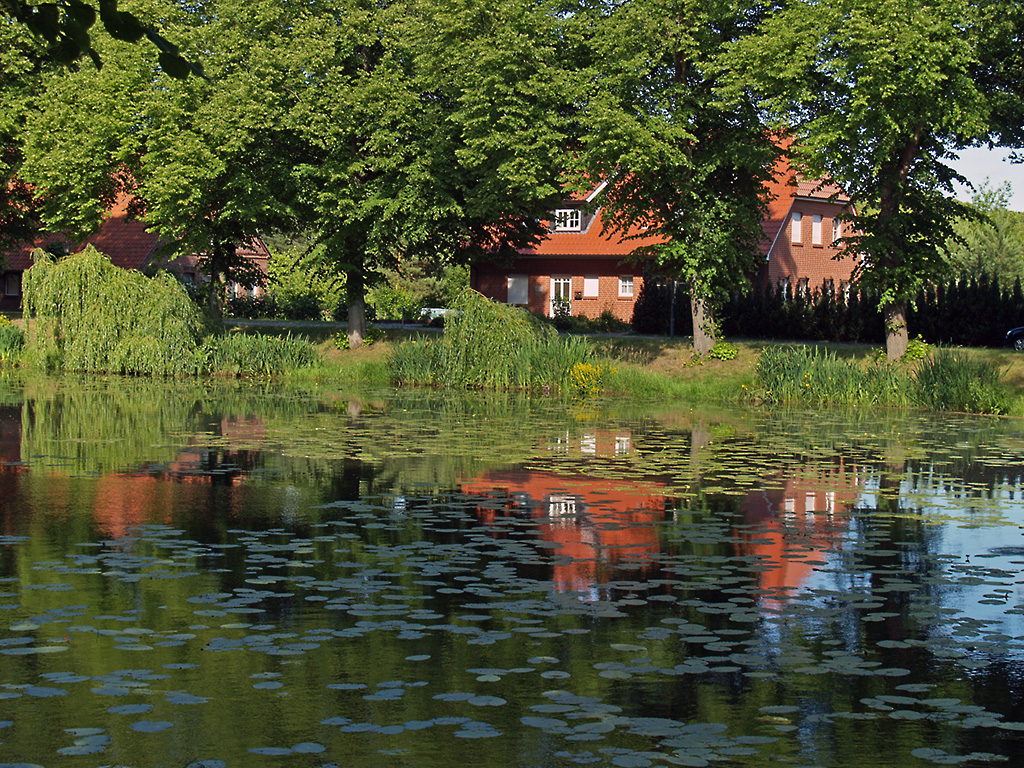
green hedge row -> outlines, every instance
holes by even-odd
[[[726,337],[755,339],[879,343],[884,337],[884,327],[876,294],[864,291],[837,292],[827,283],[810,292],[794,292],[790,286],[755,286],[746,293],[732,297],[719,312],[722,331]],[[1007,329],[1024,325],[1024,294],[1019,278],[1011,287],[1001,287],[996,280],[984,276],[958,279],[919,292],[908,308],[908,326],[911,337],[920,336],[929,343],[962,346],[1002,346]],[[633,327],[637,333],[668,335],[672,302],[670,283],[646,280],[634,308]],[[675,335],[682,336],[692,335],[688,293],[680,286],[675,297]]]

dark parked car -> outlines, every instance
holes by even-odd
[[[1014,348],[1015,350],[1024,352],[1024,326],[1014,328],[1007,332],[1005,339],[1005,345]]]

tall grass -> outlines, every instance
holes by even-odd
[[[6,316],[0,315],[0,366],[16,362],[20,356],[24,345],[24,335],[20,328],[13,324]]]
[[[915,401],[925,408],[936,410],[999,414],[1009,412],[1010,398],[1001,385],[1001,374],[999,366],[994,361],[969,358],[965,352],[946,349],[939,349],[929,358],[922,362],[916,374]]]
[[[776,346],[765,348],[755,365],[761,399],[771,404],[849,405],[853,406],[876,405],[895,407],[917,406],[932,410],[1003,414],[1009,409],[1009,398],[1001,386],[999,366],[990,361],[973,360],[965,353],[941,348],[914,367],[875,361],[866,365],[851,359],[839,358],[833,353],[806,346]]]
[[[577,337],[561,338],[554,329],[540,322],[523,309],[493,302],[476,292],[468,290],[462,293],[454,304],[455,313],[447,320],[443,337],[432,341],[420,338],[400,344],[391,351],[388,360],[393,382],[400,386],[413,384],[476,389],[525,389],[548,388],[563,391],[590,392],[599,389],[604,368],[596,361],[593,347],[587,340]]]
[[[315,346],[305,338],[288,336],[284,337],[245,334],[240,332],[206,337],[197,351],[197,365],[201,372],[251,377],[267,377],[286,372],[314,366],[319,362],[319,355]]]

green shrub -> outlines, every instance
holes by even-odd
[[[711,359],[723,360],[724,361],[735,359],[738,354],[738,350],[736,346],[724,340],[718,340],[706,354],[705,357]]]
[[[14,363],[19,357],[24,345],[24,335],[20,328],[13,324],[6,316],[0,315],[0,365]]]
[[[937,410],[1000,414],[1008,411],[1009,400],[1000,385],[1001,373],[998,365],[991,361],[971,359],[963,352],[946,349],[940,349],[918,367],[915,378],[914,397],[917,403],[926,408]]]
[[[176,279],[164,272],[150,279],[138,272],[114,267],[106,256],[89,246],[82,251],[59,260],[39,249],[33,252],[33,265],[24,275],[24,309],[28,333],[26,351],[27,358],[44,367],[76,371],[161,375],[195,373],[195,352],[204,328],[204,320],[199,309]]]
[[[574,391],[573,370],[580,371],[579,365],[594,365],[594,349],[587,340],[579,337],[562,338],[550,327],[520,308],[493,302],[476,292],[467,290],[455,302],[455,312],[448,316],[443,337],[430,342],[420,338],[397,346],[390,353],[387,364],[397,385],[420,384],[462,388],[505,389],[520,388],[548,388],[567,391]],[[587,381],[586,389],[591,389],[592,378],[577,376],[577,381]]]
[[[932,347],[919,335],[914,339],[909,341],[907,349],[902,358],[905,361],[916,361],[925,359],[932,351]]]

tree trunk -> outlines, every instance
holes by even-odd
[[[906,353],[909,341],[906,317],[906,308],[905,301],[901,300],[887,304],[883,308],[883,315],[885,323],[886,345],[886,352],[887,360],[891,362],[899,361]]]
[[[364,295],[364,277],[361,269],[356,268],[348,271],[346,278],[346,290],[348,309],[348,340],[350,349],[357,349],[361,347],[366,333],[366,319]]]
[[[209,281],[206,302],[207,309],[210,317],[218,323],[222,322],[224,310],[224,288],[225,284],[229,250],[234,248],[233,244],[218,239],[214,242],[211,256],[205,267]]]
[[[706,299],[698,297],[697,291],[691,290],[691,312],[693,323],[693,343],[695,356],[701,357],[708,353],[714,345],[716,340],[715,336],[714,319],[712,310]]]

